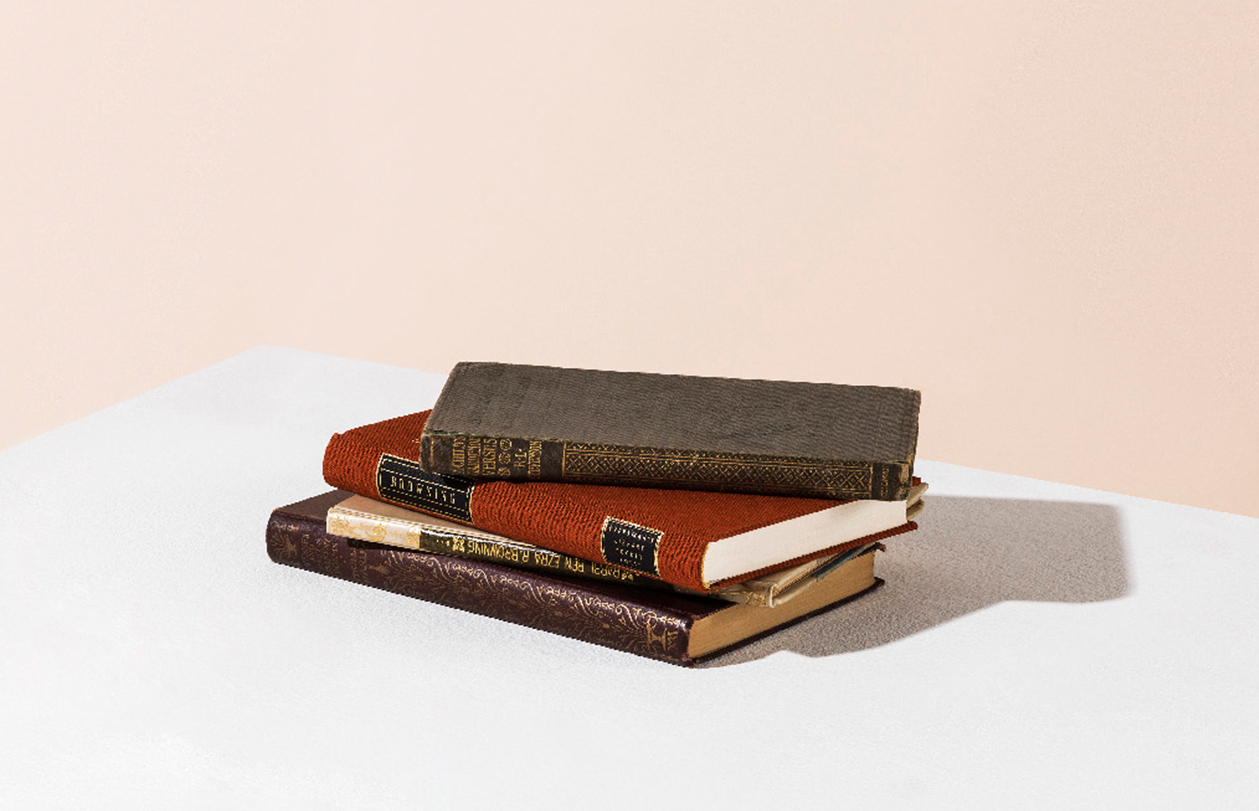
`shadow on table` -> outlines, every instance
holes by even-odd
[[[1088,503],[928,496],[919,531],[889,539],[876,562],[876,572],[887,584],[867,596],[712,660],[707,667],[717,667],[760,659],[780,650],[818,657],[871,648],[923,632],[986,607],[1006,600],[1078,603],[1115,599],[1127,593],[1127,581],[1119,514],[1113,506]]]

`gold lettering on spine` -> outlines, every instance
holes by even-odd
[[[456,475],[478,478],[535,479],[542,477],[542,441],[533,440],[471,436],[452,436],[451,472]]]
[[[659,574],[659,546],[664,533],[660,530],[645,527],[606,515],[600,534],[600,548],[606,564],[623,567],[638,572],[654,575]]]
[[[541,440],[500,440],[500,448],[504,447],[501,443],[507,443],[508,447],[507,451],[500,451],[500,466],[506,466],[500,469],[499,474],[517,479],[537,479],[541,477],[542,444]]]
[[[404,493],[418,496],[432,502],[445,505],[455,505],[454,495],[447,489],[428,482],[419,481],[408,478],[401,478],[394,474],[389,474],[389,484],[392,489]]]
[[[529,444],[527,454],[527,474],[529,478],[541,478],[542,456],[542,442],[538,440],[529,440]]]
[[[451,458],[452,470],[457,474],[464,474],[466,471],[466,439],[462,436],[456,436],[452,438],[452,453]]]
[[[500,477],[510,477],[511,473],[512,447],[512,440],[505,438],[498,439],[498,450],[495,459],[497,464],[496,469],[496,475]]]
[[[568,556],[547,549],[518,547],[472,537],[455,535],[448,538],[430,536],[433,545],[429,550],[438,552],[443,545],[447,552],[485,560],[505,561],[516,565],[567,572],[585,576],[590,576],[619,581],[633,582],[639,576],[629,571]]]
[[[461,467],[455,468],[452,462],[452,470],[457,470],[459,474],[474,477],[491,477],[503,467],[500,463],[500,455],[509,459],[510,453],[510,442],[506,452],[500,451],[499,443],[491,438],[472,436],[468,437],[458,437],[462,444],[464,461]]]
[[[474,477],[506,477],[510,472],[510,455],[511,445],[510,440],[496,440],[489,437],[467,437],[466,456],[467,460],[466,475]]]

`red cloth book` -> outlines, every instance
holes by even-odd
[[[334,487],[435,515],[560,552],[657,577],[672,584],[701,591],[736,582],[917,528],[906,516],[911,501],[848,501],[647,488],[463,479],[426,472],[417,464],[419,442],[429,411],[362,426],[333,436],[326,449],[323,467],[325,480]]]

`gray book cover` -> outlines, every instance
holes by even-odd
[[[907,496],[917,438],[920,392],[900,388],[603,371],[467,361],[454,367],[423,432],[420,464],[435,473],[482,478],[697,489],[835,498],[903,499]]]

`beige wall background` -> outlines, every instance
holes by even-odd
[[[110,3],[7,2],[0,14],[0,375],[0,447],[9,445],[263,342],[444,372],[457,359],[496,359],[577,366],[912,386],[924,390],[921,457],[1259,516],[1259,279],[1259,5],[1206,2],[769,2],[479,3],[118,0]]]

